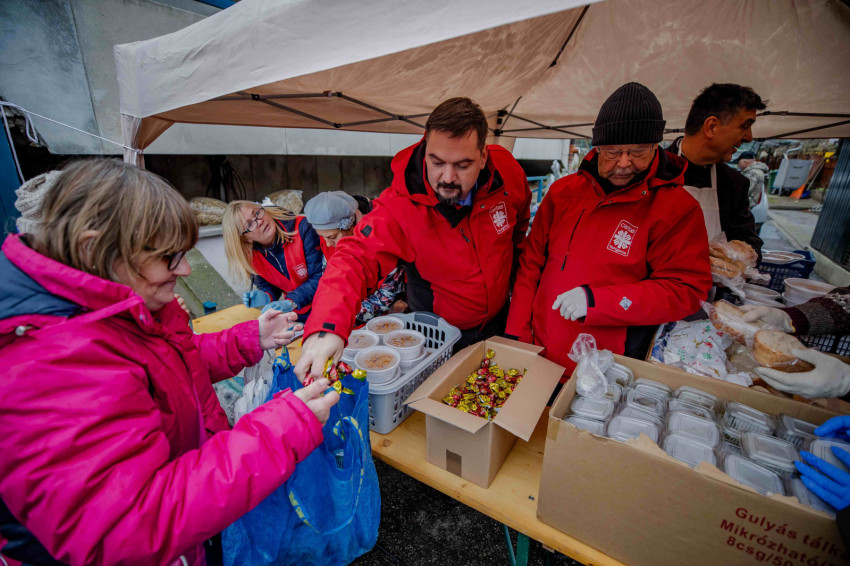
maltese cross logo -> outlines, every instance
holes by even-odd
[[[638,228],[634,225],[625,220],[621,220],[610,239],[606,249],[625,257],[629,256],[630,247],[632,244]]]
[[[501,234],[510,228],[510,224],[506,210],[506,206],[504,202],[500,202],[489,210],[490,216],[497,234]]]
[[[298,264],[295,268],[295,270],[298,276],[302,278],[306,278],[308,275],[308,271],[306,265],[302,264]]]

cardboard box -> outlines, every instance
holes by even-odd
[[[518,437],[526,441],[530,438],[565,368],[538,356],[540,347],[498,337],[468,347],[456,354],[430,376],[407,400],[409,406],[426,414],[426,447],[427,461],[487,489]],[[526,374],[492,421],[463,412],[442,402],[454,386],[463,384],[467,375],[479,369],[487,349],[495,350],[494,362],[502,369],[527,369]]]
[[[575,396],[575,379],[570,380],[550,409],[537,511],[538,519],[629,565],[687,564],[708,566],[737,564],[790,566],[847,564],[849,557],[833,518],[798,503],[796,498],[777,495],[766,497],[739,483],[715,467],[702,462],[696,470],[670,457],[646,436],[624,443],[595,436],[562,420]],[[818,424],[837,414],[831,411],[716,380],[691,375],[675,368],[614,356],[619,363],[629,366],[637,376],[660,381],[674,388],[687,384],[725,399],[741,402],[773,415],[784,413]]]

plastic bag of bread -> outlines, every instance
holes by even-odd
[[[712,324],[717,330],[726,334],[738,343],[743,344],[752,350],[756,332],[762,330],[781,330],[760,321],[755,323],[744,322],[742,318],[746,312],[724,300],[713,303],[702,303],[703,310],[708,314]]]
[[[713,281],[727,287],[740,297],[744,299],[743,286],[746,281],[745,272],[754,270],[758,257],[754,249],[745,242],[736,240],[726,242],[723,235],[721,238],[710,242],[709,247],[710,262]]]
[[[807,348],[797,338],[779,330],[765,329],[755,333],[753,348],[753,357],[761,366],[785,372],[792,373],[811,371],[815,367],[810,363],[791,355],[792,350],[803,350]]]
[[[294,214],[299,214],[302,210],[304,206],[303,199],[303,191],[299,190],[280,190],[267,195],[264,200],[270,201],[272,205],[291,211]]]
[[[189,203],[200,225],[204,226],[211,225],[221,224],[224,212],[227,205],[222,201],[217,199],[206,197],[194,197]]]

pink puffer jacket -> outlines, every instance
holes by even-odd
[[[16,236],[7,237],[0,258],[0,437],[0,497],[12,513],[58,560],[72,564],[205,564],[201,542],[222,530],[269,495],[322,440],[321,424],[300,400],[286,391],[239,421],[230,431],[210,383],[232,376],[261,358],[256,320],[217,334],[193,335],[176,300],[153,315],[130,288],[74,270],[34,252]]]

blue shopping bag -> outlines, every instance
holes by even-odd
[[[349,377],[343,378],[342,386],[346,389],[323,428],[324,442],[297,466],[292,476],[279,488],[252,510],[222,532],[225,566],[295,565],[338,565],[347,564],[371,549],[377,541],[381,507],[379,485],[370,447],[368,383]],[[289,388],[294,391],[303,387],[295,375],[285,348],[283,354],[275,361],[273,382],[267,401],[277,392]]]

